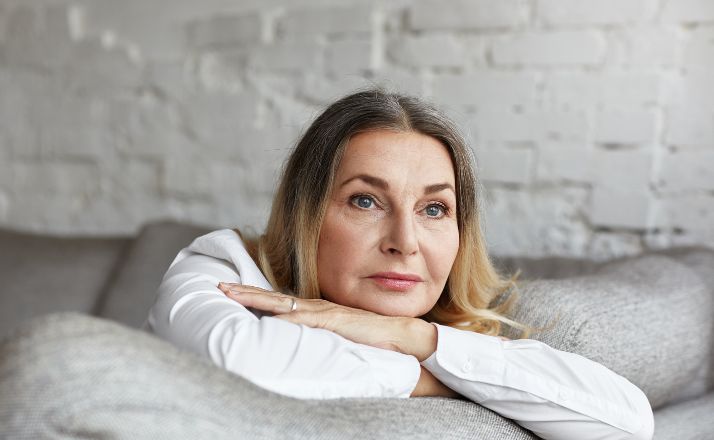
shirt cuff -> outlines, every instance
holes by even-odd
[[[394,351],[366,346],[363,348],[355,351],[355,355],[363,359],[367,364],[371,366],[374,380],[381,388],[381,397],[409,398],[418,383],[421,373],[421,367],[419,362],[415,356],[409,355]]]
[[[499,338],[469,331],[467,332],[437,323],[432,323],[437,329],[437,349],[428,358],[420,363],[438,378],[445,375],[453,375],[461,379],[490,383],[502,384],[505,361],[501,342]]]

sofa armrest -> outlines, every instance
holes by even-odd
[[[650,253],[609,261],[589,275],[559,279],[527,281],[521,284],[520,297],[512,314],[514,320],[538,327],[553,325],[550,329],[530,336],[558,349],[579,354],[602,364],[626,378],[643,390],[654,409],[676,399],[679,392],[690,384],[692,378],[702,371],[713,372],[710,348],[714,342],[714,330],[711,323],[711,312],[714,308],[714,297],[710,288],[690,265],[662,253]],[[709,385],[701,383],[696,390],[690,390],[690,396],[704,393]],[[518,332],[507,328],[506,335],[512,338],[518,337]]]
[[[72,436],[87,438],[90,432],[98,438],[160,438],[183,439],[206,438],[284,438],[304,439],[364,438],[417,439],[538,439],[535,435],[495,413],[469,401],[445,398],[300,400],[269,392],[232,373],[215,366],[205,359],[180,349],[150,334],[104,319],[73,313],[45,315],[26,323],[13,337],[0,344],[0,428],[2,438],[30,438]]]

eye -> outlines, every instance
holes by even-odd
[[[431,204],[426,207],[425,210],[428,216],[434,218],[440,218],[446,215],[448,211],[447,207],[443,205],[434,203],[436,204]]]
[[[351,197],[351,202],[357,206],[364,209],[369,209],[374,204],[374,200],[371,196],[363,195],[356,195]]]

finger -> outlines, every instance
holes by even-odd
[[[241,292],[227,291],[227,296],[245,306],[278,314],[288,313],[292,311],[292,306],[293,302],[292,297],[285,295],[266,295],[265,293],[253,292]]]
[[[284,297],[291,297],[290,295],[282,294],[284,293],[264,289],[254,286],[235,283],[219,283],[218,287],[225,292],[226,291],[230,291],[236,293],[260,293],[273,296]]]

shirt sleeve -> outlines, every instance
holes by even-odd
[[[443,383],[465,397],[514,421],[542,438],[555,440],[564,439],[652,439],[654,427],[652,409],[644,393],[629,381],[598,363],[576,354],[557,350],[539,341],[528,339],[505,341],[499,338],[432,323],[437,327],[438,339],[436,352],[420,363]]]
[[[218,282],[241,283],[241,278],[232,262],[193,252],[186,248],[181,251],[165,275],[158,289],[157,297],[143,328],[181,347],[207,357],[217,365],[237,374],[262,387],[277,393],[297,398],[386,397],[409,397],[417,383],[421,370],[418,360],[413,356],[355,343],[331,331],[296,324],[268,316],[258,316],[242,305],[226,297],[217,287]]]

